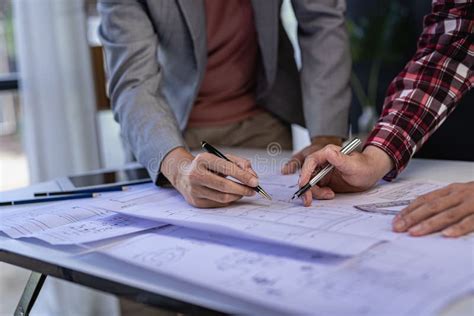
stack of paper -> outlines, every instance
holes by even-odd
[[[32,206],[4,209],[0,214],[0,231],[12,238],[36,238],[47,242],[54,245],[81,244],[124,235],[149,229],[151,228],[163,226],[163,224],[125,215],[115,213],[99,208],[93,206],[89,207],[76,200],[72,200],[67,202],[53,203],[43,206]]]
[[[455,298],[467,293],[474,293],[473,236],[450,241],[437,235],[419,238],[393,233],[391,229],[392,215],[365,212],[355,209],[354,205],[412,199],[419,195],[438,188],[444,184],[420,181],[399,181],[393,184],[382,183],[366,193],[338,195],[333,201],[314,201],[313,207],[303,207],[300,201],[290,203],[289,199],[296,190],[297,176],[270,175],[260,178],[260,185],[274,197],[272,202],[259,197],[245,198],[231,206],[217,209],[199,209],[189,206],[175,189],[158,188],[152,184],[133,186],[129,191],[105,194],[100,198],[62,202],[40,207],[9,208],[0,212],[0,231],[13,238],[37,238],[52,244],[80,244],[140,232],[138,236],[117,240],[96,251],[140,267],[202,286],[274,309],[276,313],[299,314],[310,314],[316,311],[320,314],[355,315],[417,315],[432,314]]]
[[[428,182],[402,182],[395,184],[382,184],[365,194],[342,195],[332,201],[315,201],[313,207],[303,207],[300,201],[291,203],[289,199],[295,191],[296,176],[280,176],[274,175],[261,178],[259,183],[274,197],[273,201],[268,201],[256,196],[252,198],[246,198],[228,207],[216,209],[200,209],[191,207],[174,189],[160,189],[150,185],[141,186],[132,191],[97,201],[95,207],[174,225],[262,241],[271,242],[346,256],[355,255],[383,241],[397,239],[404,235],[393,233],[391,229],[391,216],[362,212],[355,209],[353,205],[362,203],[386,201],[395,197],[408,199],[437,188],[442,185]]]

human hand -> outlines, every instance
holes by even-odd
[[[334,169],[315,186],[302,195],[303,202],[305,206],[310,206],[314,197],[318,199],[330,199],[334,198],[336,192],[357,192],[364,191],[372,187],[380,179],[391,170],[393,169],[393,163],[390,157],[382,150],[374,146],[367,146],[362,153],[355,152],[350,155],[345,155],[340,152],[341,147],[333,145],[329,145],[319,151],[311,154],[307,156],[301,171],[300,179],[298,184],[301,187],[308,183],[313,176],[316,168],[321,168],[327,163],[333,164]]]
[[[333,136],[318,136],[313,138],[311,144],[293,155],[291,159],[283,166],[281,170],[282,174],[292,174],[299,170],[303,164],[306,157],[311,154],[321,149],[325,146],[331,144],[338,145],[342,145],[342,138]]]
[[[393,228],[395,232],[407,232],[413,236],[421,236],[440,231],[447,237],[458,237],[474,231],[474,182],[452,184],[419,197],[406,208],[401,211],[393,220]]]
[[[240,199],[244,196],[252,196],[256,193],[252,188],[258,186],[258,179],[248,160],[232,155],[227,157],[235,163],[229,162],[209,153],[201,153],[195,157],[181,146],[171,151],[162,162],[161,171],[171,183],[183,196],[188,203],[194,206],[202,208],[219,207],[225,206]],[[228,176],[232,177],[241,182],[241,184],[226,178]]]

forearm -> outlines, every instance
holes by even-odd
[[[162,183],[164,179],[159,179],[160,171],[163,160],[170,152],[176,148],[185,146],[185,144],[173,115],[170,111],[158,111],[161,100],[143,91],[137,87],[133,91],[125,92],[124,90],[114,103],[114,113],[121,127],[121,133],[140,164],[146,167],[153,180],[157,183]]]
[[[156,56],[159,43],[155,30],[142,3],[138,1],[124,0],[101,0],[98,7],[101,15],[101,23],[99,34],[104,48],[109,84],[109,93],[115,117],[120,124],[122,134],[138,161],[147,168],[152,178],[157,179],[163,158],[173,149],[184,145],[178,125],[170,107],[160,93],[161,71]]]
[[[316,136],[311,138],[312,145],[313,144],[317,144],[321,146],[325,146],[330,144],[339,145],[339,146],[342,145],[343,138],[339,136],[326,135],[322,135],[320,136]]]
[[[393,179],[405,168],[410,159],[453,110],[463,95],[474,86],[474,76],[472,70],[474,66],[474,46],[471,41],[474,30],[472,23],[474,4],[447,1],[439,4],[434,3],[432,13],[425,18],[425,29],[420,38],[417,53],[400,74],[395,78],[390,86],[382,114],[374,129],[369,136],[366,145],[371,145],[381,148],[391,157],[395,164],[393,170],[387,175],[386,179]]]

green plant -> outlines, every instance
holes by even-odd
[[[379,78],[382,67],[386,63],[398,62],[401,56],[406,49],[405,41],[399,39],[401,36],[405,36],[410,32],[409,25],[406,20],[406,11],[398,1],[388,1],[386,2],[379,2],[374,10],[366,15],[356,19],[347,19],[347,27],[350,35],[351,51],[352,58],[354,65],[363,63],[368,65],[367,83],[365,87],[361,79],[361,75],[352,70],[351,83],[355,95],[362,107],[374,107],[376,104],[377,92],[379,88]]]
[[[14,32],[13,17],[13,13],[12,2],[9,0],[2,0],[0,6],[0,22],[3,26],[5,42],[3,44],[5,45],[7,54],[9,61],[10,67],[14,66],[15,57]],[[14,71],[16,69],[10,69]]]
[[[5,28],[5,33],[7,49],[8,57],[9,55],[10,60],[15,60],[16,53],[15,50],[14,38],[13,19],[13,12],[11,4],[10,5],[6,13]]]

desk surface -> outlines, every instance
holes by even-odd
[[[93,253],[85,254],[79,257],[70,256],[83,250],[75,247],[54,248],[44,243],[15,240],[0,236],[0,260],[22,267],[110,293],[134,299],[149,304],[183,312],[202,312],[212,313],[212,310],[229,313],[273,314],[276,312],[254,304],[207,289],[141,269],[125,263]],[[466,162],[426,160],[414,160],[402,176],[408,179],[424,179],[451,182],[474,181],[474,163]],[[0,199],[14,198],[30,196],[36,191],[53,190],[57,185],[53,182],[34,185],[24,189],[0,193]],[[277,159],[287,159],[289,153],[282,155]],[[244,156],[249,156],[255,151],[245,151]]]

